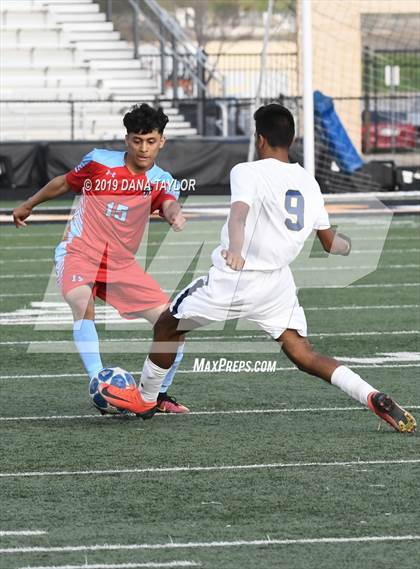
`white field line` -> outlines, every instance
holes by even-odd
[[[335,333],[325,332],[309,334],[309,337],[347,337],[374,336],[376,337],[394,335],[420,335],[420,330],[399,330],[395,331],[379,331],[357,332],[339,332]],[[266,336],[255,334],[251,335],[240,335],[232,337],[224,336],[192,336],[188,338],[188,343],[194,343],[194,341],[206,341],[213,340],[234,341],[239,342],[245,340],[254,339],[267,340]],[[0,341],[0,345],[18,345],[37,344],[41,345],[69,344],[73,345],[73,340],[22,340],[20,341]],[[138,337],[130,338],[114,338],[101,340],[101,344],[114,343],[119,343],[150,342],[150,338]]]
[[[182,549],[235,547],[252,546],[293,545],[326,544],[363,543],[388,542],[415,541],[420,540],[420,535],[397,535],[349,537],[334,537],[312,538],[286,539],[271,538],[254,540],[215,541],[209,542],[173,542],[154,544],[138,543],[140,544],[105,544],[51,547],[32,547],[10,548],[0,549],[0,553],[10,554],[31,553],[48,553],[100,551],[143,550]]]
[[[390,198],[399,198],[404,197],[415,198],[419,197],[420,191],[413,190],[407,191],[389,191],[367,192],[345,192],[338,194],[326,194],[324,198],[327,205],[350,201],[354,201],[358,204],[366,204],[367,199],[369,204],[372,202],[371,198],[376,198],[379,203],[383,199]],[[200,200],[190,200],[182,205],[185,212],[200,210],[205,213],[209,210],[218,209],[228,209],[230,206],[229,194],[225,196],[220,196],[220,201],[212,200],[208,202],[203,202]],[[78,206],[79,201],[76,197],[76,201],[71,205],[45,205],[36,213],[41,214],[45,211],[49,212],[53,210],[63,212],[69,211],[74,212]],[[392,223],[416,223],[410,219],[407,221],[396,219]],[[1,211],[13,209],[13,206],[1,206]],[[392,213],[385,206],[382,210],[386,213]],[[391,207],[397,205],[391,199]],[[199,223],[201,222],[193,218],[193,223]],[[165,222],[157,218],[162,224]],[[364,221],[361,218],[360,222]]]
[[[411,263],[409,264],[403,264],[383,265],[377,266],[373,264],[371,265],[359,265],[339,266],[333,265],[328,267],[324,266],[304,267],[291,267],[292,272],[324,271],[361,270],[368,270],[401,269],[418,268],[420,267],[420,263]],[[0,279],[17,279],[41,278],[50,277],[54,273],[40,273],[8,274],[0,275]],[[185,274],[184,271],[167,270],[163,271],[157,270],[151,272],[152,276],[157,275]]]
[[[51,232],[37,231],[39,227],[35,225],[30,229],[23,231],[18,231],[14,230],[10,231],[0,231],[0,237],[9,238],[30,238],[41,237],[62,238],[64,234],[65,223],[61,226],[51,226]],[[190,235],[196,235],[200,236],[203,234],[218,235],[224,224],[222,220],[205,221],[190,219],[186,230],[184,231]],[[396,226],[400,226],[400,229],[405,229],[410,230],[414,228],[420,228],[420,224],[410,220],[394,219],[391,226],[387,223],[375,223],[371,220],[365,219],[361,219],[359,223],[356,223],[357,219],[349,218],[343,225],[350,226],[353,224],[359,226],[368,226],[390,231]],[[169,226],[166,232],[162,231],[162,235],[166,235],[169,231]],[[209,223],[215,226],[208,227]],[[389,239],[396,238],[391,235]],[[202,230],[199,226],[203,226]],[[57,229],[55,232],[54,227]]]
[[[389,305],[358,305],[340,306],[318,307],[304,307],[304,311],[333,311],[348,310],[379,309],[383,310],[390,309],[399,309],[418,308],[420,305],[418,304],[396,305]]]
[[[2,246],[1,249],[2,251],[9,250],[48,250],[52,251],[55,249],[55,245],[42,245],[32,246],[18,245],[16,246]],[[34,239],[37,236],[33,236]]]
[[[327,203],[345,201],[350,198],[363,201],[367,198],[375,197],[379,199],[389,197],[393,198],[398,197],[420,197],[420,191],[414,190],[410,190],[408,191],[398,191],[397,195],[395,191],[351,192],[345,192],[338,194],[327,194],[324,196]],[[203,207],[207,206],[212,207],[229,205],[229,196],[226,196],[226,201],[220,201],[212,200],[208,202],[200,201],[193,205],[186,204],[186,207],[196,207],[200,206]],[[43,209],[67,209],[66,205],[56,206],[51,205],[49,206],[43,206]],[[11,209],[11,207],[3,206],[3,209]],[[222,196],[218,196],[220,200],[224,200]],[[75,197],[76,202],[77,204],[79,198]]]
[[[50,237],[56,239],[62,238],[64,234],[63,230],[55,232],[47,233],[49,232],[38,232],[30,230],[25,232],[18,231],[12,232],[0,232],[0,237],[19,238],[26,238],[30,237],[34,238],[41,237]],[[188,235],[200,235],[206,234],[215,236],[219,236],[218,235],[224,223],[218,222],[218,226],[212,229],[212,228],[207,229],[203,227],[202,231],[198,228],[196,229],[189,227],[187,228]],[[168,234],[170,229],[168,225]],[[202,225],[202,222],[197,222]],[[191,222],[189,220],[189,225]]]
[[[16,316],[45,316],[49,315],[54,316],[61,321],[62,316],[70,312],[70,308],[64,301],[60,302],[49,302],[41,301],[33,303],[33,307],[26,309],[20,309],[16,312],[8,313],[0,313],[0,318],[5,315],[16,314]],[[420,304],[380,304],[378,305],[351,305],[329,306],[305,306],[304,311],[330,311],[376,309],[407,309],[418,308]],[[107,315],[112,316],[117,315],[116,311],[110,306],[99,306],[97,312],[103,316]],[[40,321],[37,318],[36,322]]]
[[[67,565],[39,566],[28,566],[17,568],[20,569],[121,569],[162,568],[194,567],[201,567],[201,563],[186,560],[184,561],[154,562],[127,563],[107,564],[97,564]]]
[[[22,231],[8,232],[0,231],[0,238],[24,239],[32,240],[38,238],[52,238],[54,241],[63,239],[64,233],[63,228],[59,231],[50,233],[46,232],[40,232],[34,231],[31,227],[30,231]],[[188,225],[186,230],[189,236],[197,235],[199,240],[202,235],[208,235],[218,237],[224,224],[223,221],[217,220],[217,227],[206,229],[203,227],[202,229],[198,228],[191,228],[191,224],[194,223],[204,225],[204,223],[200,221],[196,222],[193,220],[189,220]],[[404,236],[387,236],[387,240],[396,240],[406,239]],[[375,237],[369,237],[365,239],[364,237],[354,237],[364,241],[371,240],[375,240]],[[417,225],[414,226],[411,224],[402,229],[410,229],[418,227]],[[154,243],[152,240],[150,243]]]
[[[417,215],[413,214],[411,217],[416,219],[406,219],[393,216],[391,227],[388,222],[383,220],[375,215],[375,221],[371,219],[356,218],[348,216],[347,220],[345,221],[346,225],[352,224],[360,226],[378,227],[382,229],[391,229],[397,226],[403,229],[420,228],[420,224],[417,222]],[[210,204],[198,204],[189,206],[185,205],[183,208],[187,213],[201,209],[204,213],[208,210],[202,208],[216,208],[229,210],[230,205],[228,201],[226,203]],[[187,230],[192,232],[200,234],[199,225],[202,225],[215,222],[223,225],[223,221],[217,220],[204,220],[192,219],[188,221],[189,226],[192,224],[197,225],[197,232],[192,228]],[[28,234],[32,229],[20,230],[13,229],[7,233],[5,228],[5,232],[1,231],[0,235],[9,236],[22,236]],[[48,232],[42,232],[40,225],[33,225],[33,232],[35,235],[52,235]],[[59,231],[60,226],[56,225],[51,227],[53,234],[56,227],[57,233],[62,235],[64,232],[65,225],[64,223]],[[334,202],[345,200],[352,196],[340,195],[340,199],[335,199]],[[419,197],[414,195],[410,193],[410,197]],[[52,207],[42,209],[58,209]],[[392,212],[389,212],[391,218]],[[38,228],[41,230],[37,233]]]
[[[202,245],[202,244],[218,246],[221,241],[215,240],[200,239],[196,241],[184,241],[174,242],[163,240],[160,242],[148,242],[147,246],[158,246],[173,247],[181,248],[185,246],[190,246],[195,249]],[[60,240],[57,240],[54,244],[44,245],[12,245],[0,247],[2,251],[22,251],[43,250],[47,250],[53,253]],[[369,250],[372,253],[384,251],[388,251],[385,246],[380,249]],[[352,241],[368,241],[368,239],[360,238],[352,238]],[[402,238],[395,240],[408,240],[412,241],[412,237]],[[370,241],[378,242],[380,238],[374,238]],[[402,249],[402,252],[406,252],[408,249]],[[360,250],[360,252],[368,252],[365,250]],[[388,241],[393,241],[390,237]],[[388,239],[384,242],[387,243]],[[381,240],[381,246],[382,244],[382,238]],[[359,250],[353,250],[352,252]]]
[[[380,249],[368,250],[352,250],[352,254],[366,254],[389,253],[395,254],[420,252],[420,248],[402,249],[385,249]],[[21,263],[53,263],[53,256],[45,258],[13,259],[8,259],[0,260],[0,264]],[[194,255],[157,255],[158,259],[164,260],[177,259],[192,259]],[[147,259],[143,256],[141,257],[136,257],[137,261],[143,262]]]
[[[411,283],[376,283],[368,284],[350,285],[346,287],[343,287],[336,285],[321,286],[320,288],[333,289],[340,289],[344,288],[349,289],[354,289],[377,288],[395,288],[419,286],[420,283],[416,282]]]
[[[329,194],[325,195],[325,199],[327,203],[332,203],[339,202],[344,200],[345,201],[350,198],[364,200],[364,198],[375,197],[379,199],[389,197],[393,198],[398,197],[420,197],[420,191],[406,191],[395,193],[395,191],[381,191],[377,192],[345,192],[338,194]]]
[[[331,407],[309,408],[294,408],[272,409],[251,409],[229,410],[207,411],[191,411],[187,414],[182,417],[198,416],[229,415],[242,415],[257,414],[261,415],[270,414],[316,413],[321,412],[332,412],[336,413],[341,412],[368,411],[366,407],[359,407],[354,406],[350,407]],[[0,417],[0,422],[40,421],[46,421],[51,420],[55,421],[60,420],[90,419],[109,420],[118,420],[122,417],[116,417],[112,415],[102,415],[97,413],[93,414],[73,415],[30,416],[6,417]],[[170,417],[179,417],[179,414],[173,414],[168,413],[164,414],[157,414],[156,417],[166,419]],[[414,405],[404,404],[403,407],[412,410],[420,409],[420,405]],[[127,418],[123,417],[124,421]]]
[[[376,288],[397,288],[416,287],[420,286],[420,282],[411,282],[409,283],[382,283],[364,284],[343,286],[337,285],[325,285],[309,287],[304,288],[317,289],[339,289],[337,290]],[[36,292],[26,293],[15,292],[17,293],[0,293],[0,298],[28,297],[32,297],[37,294],[43,294],[44,297],[47,296],[61,297],[63,295],[59,292],[49,292],[43,293],[41,290]],[[168,293],[173,292],[167,289],[162,289]],[[40,301],[35,299],[34,299],[34,301]]]
[[[64,231],[62,230],[55,233],[43,233],[34,231],[22,232],[0,232],[0,238],[13,238],[17,239],[21,238],[31,240],[41,237],[48,237],[57,242],[62,239],[64,235]],[[204,228],[195,230],[187,227],[188,236],[198,235],[198,239],[185,243],[189,244],[195,244],[204,241],[200,238],[203,234],[218,237],[224,224],[221,220],[217,220],[218,227],[208,229]],[[410,230],[420,228],[420,225],[412,222],[405,223],[401,220],[400,222],[393,221],[391,228],[399,224],[400,228]],[[364,220],[364,223],[360,224],[354,223],[354,225],[369,225],[369,229],[379,227],[381,234],[381,238],[383,230],[389,230],[389,225],[371,223],[371,220]],[[378,237],[366,237],[354,235],[351,240],[372,241],[378,240]],[[386,241],[411,239],[410,237],[386,235]],[[147,245],[159,245],[162,241],[147,241]],[[348,227],[355,221],[351,219],[352,222],[344,224]],[[15,248],[12,246],[5,247],[9,249]],[[194,223],[191,219],[188,224]],[[31,248],[36,249],[33,245]],[[21,248],[28,248],[24,246]],[[202,224],[202,222],[197,222]]]
[[[62,302],[58,303],[50,303],[38,302],[41,306],[25,309],[19,309],[13,312],[0,313],[0,325],[4,325],[21,326],[25,325],[72,324],[73,320],[70,310],[66,303]],[[328,311],[333,312],[371,310],[401,310],[408,309],[410,310],[419,308],[420,304],[407,304],[403,305],[359,305],[320,307],[305,307],[305,312],[321,312]],[[114,324],[123,323],[128,326],[137,324],[145,319],[125,320],[111,307],[105,306],[98,308],[95,320],[97,324]],[[42,306],[45,304],[54,306]]]
[[[11,375],[7,376],[3,375],[0,376],[0,380],[19,379],[55,379],[71,378],[86,377],[86,373],[72,373],[70,374],[53,374],[15,375]],[[183,374],[204,373],[202,372],[195,372],[192,370],[178,370],[176,374]],[[288,367],[286,368],[277,368],[276,371],[290,371],[298,369],[294,367]],[[141,374],[141,370],[137,370],[128,372],[133,375],[137,375]],[[410,367],[415,366],[416,368],[416,364],[411,364]],[[391,366],[394,367],[402,367],[400,366]],[[359,366],[351,366],[354,367],[361,367]],[[377,367],[375,366],[368,366],[371,367]]]
[[[308,468],[362,466],[368,465],[373,466],[385,466],[401,465],[420,464],[420,458],[418,459],[366,460],[319,462],[272,463],[233,465],[205,466],[185,466],[163,467],[136,468],[116,469],[90,470],[44,471],[12,472],[0,473],[0,478],[20,478],[39,477],[90,476],[94,475],[98,476],[107,475],[159,473],[180,472],[208,472],[254,470]],[[0,549],[0,553],[6,551]]]
[[[201,245],[203,241],[207,244],[217,245],[221,242],[219,240],[202,240],[184,241],[180,240],[175,242],[171,241],[166,242],[163,238],[162,241],[153,241],[147,242],[147,246],[156,246],[160,245],[165,244],[165,247],[169,246],[176,247],[180,248],[186,245],[197,246],[197,247]],[[22,245],[16,246],[5,246],[0,249],[3,250],[36,250],[40,249],[53,251],[55,249],[55,245],[28,246]]]
[[[64,373],[60,374],[52,373],[54,374],[24,375],[0,375],[0,381],[6,379],[56,379],[80,377],[86,377],[86,373]],[[374,368],[381,369],[385,368],[388,369],[395,369],[415,367],[420,367],[420,363],[399,364],[391,363],[393,364],[382,363],[380,364],[355,364],[350,367],[357,369],[370,369]],[[207,372],[201,371],[199,372],[192,369],[182,369],[177,371],[177,374],[189,374],[208,373],[212,373],[211,371]],[[276,371],[298,371],[298,367],[280,367],[276,368]],[[135,371],[129,371],[133,375],[140,375],[143,370],[137,370]]]
[[[45,535],[49,533],[47,531],[39,530],[0,530],[0,537],[11,536],[34,536]]]
[[[1,375],[0,380],[19,379],[56,379],[69,378],[86,377],[86,373],[74,373],[70,374],[61,374],[17,375]],[[384,363],[378,364],[355,364],[350,367],[357,369],[370,369],[374,368],[381,369],[390,369],[413,368],[420,367],[420,363],[406,363],[408,364],[394,363],[390,364]],[[214,373],[211,371],[207,372],[201,371],[199,372],[192,370],[178,370],[176,374],[191,374]],[[294,367],[277,367],[275,371],[277,372],[284,371],[298,371],[298,368]],[[128,372],[133,375],[140,375],[143,370],[138,370],[134,371]]]
[[[420,352],[389,352],[385,353],[378,353],[373,357],[363,357],[333,356],[338,360],[346,363],[355,364],[381,364],[395,362],[420,362]]]
[[[144,543],[136,544],[105,544],[72,546],[52,547],[32,547],[10,548],[0,549],[0,553],[12,554],[29,553],[37,553],[103,551],[141,550],[184,549],[238,547],[251,546],[295,545],[328,544],[364,543],[387,542],[416,541],[420,540],[420,535],[412,535],[397,535],[349,537],[331,537],[315,538],[283,539],[271,538],[255,540],[218,541],[208,542],[173,542],[154,544],[148,544]],[[87,566],[79,566],[81,569]]]
[[[396,215],[392,221],[392,226],[388,221],[394,213],[390,210],[384,212],[389,214],[385,219],[381,216],[377,216],[376,213],[383,213],[383,210],[373,209],[370,212],[374,215],[358,219],[353,217],[342,215],[335,220],[335,213],[330,213],[330,217],[334,220],[334,224],[339,225],[341,230],[345,227],[355,227],[360,228],[368,226],[370,231],[374,229],[378,231],[389,231],[397,227],[401,230],[405,229],[409,230],[418,228],[419,224],[413,220],[396,219]],[[205,209],[199,205],[193,206],[184,206],[183,209],[185,214],[208,213],[217,215],[217,219],[210,219],[205,214],[201,219],[191,218],[187,220],[188,224],[186,231],[188,231],[188,235],[193,234],[200,235],[200,225],[214,224],[219,232],[226,222],[230,207],[228,203],[222,204],[209,205]],[[9,237],[22,237],[30,232],[36,236],[48,236],[55,235],[59,238],[63,236],[66,225],[66,221],[71,219],[75,210],[74,208],[60,226],[56,225],[57,231],[51,226],[53,232],[37,232],[36,228],[42,225],[33,225],[34,230],[18,231],[5,233],[1,232],[0,236]],[[206,233],[213,234],[212,227],[207,227]],[[331,206],[335,207],[338,203],[332,203]],[[417,216],[415,211],[411,217]],[[57,209],[55,208],[43,208],[46,209]],[[44,213],[48,215],[49,211]],[[40,210],[39,214],[43,214]],[[409,205],[406,207],[413,207]]]
[[[55,244],[62,240],[64,234],[62,230],[61,232],[55,234],[30,232],[22,233],[24,232],[8,233],[0,232],[0,238],[13,238],[17,239],[21,238],[31,240],[31,241],[40,237],[48,237],[55,242],[50,246],[54,249]],[[220,231],[223,224],[221,223],[220,228],[206,230],[204,227],[202,230],[198,229],[197,231],[188,229],[188,235],[197,235],[199,236],[193,244],[202,242],[201,236],[204,234],[216,237],[220,237]],[[384,239],[388,243],[394,241],[417,241],[420,237],[410,235],[404,236],[387,234]],[[372,241],[377,242],[383,239],[382,234],[377,237],[361,236],[355,235],[351,237],[352,241],[358,241],[367,242]],[[155,241],[145,241],[144,244],[151,245],[157,245],[161,242]],[[412,225],[406,229],[412,229]],[[9,249],[14,247],[12,246],[8,246]],[[420,226],[416,226],[416,228],[420,228]],[[24,245],[23,248],[27,248]]]

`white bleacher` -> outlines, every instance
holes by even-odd
[[[95,88],[89,87],[31,87],[30,92],[26,89],[22,87],[2,88],[1,95],[1,99],[8,100],[24,101],[26,99],[30,101],[41,101],[39,100],[56,101],[87,100],[98,100],[106,98],[104,91]],[[47,125],[56,119],[46,111],[45,116],[45,121]],[[32,103],[25,101],[22,106],[30,107]],[[67,113],[68,109],[64,109],[61,111]],[[1,123],[4,117],[2,115]]]
[[[159,78],[147,69],[141,69],[139,61],[133,58],[133,47],[121,38],[120,34],[100,11],[99,3],[89,0],[0,0],[0,32],[1,42],[0,65],[0,96],[1,140],[68,140],[73,132],[75,139],[121,138],[124,134],[122,116],[134,102],[152,102],[159,92]],[[193,135],[197,133],[175,108],[165,103],[165,111],[171,119],[164,132],[170,136]],[[64,103],[79,100],[84,102]]]
[[[32,88],[54,88],[67,87],[71,90],[72,87],[82,88],[87,87],[93,87],[98,88],[97,81],[96,79],[87,74],[69,75],[64,74],[56,75],[48,73],[40,73],[35,69],[25,70],[25,75],[15,75],[12,73],[8,73],[8,70],[3,70],[3,76],[8,85],[13,84],[13,89],[5,89],[5,91],[19,90],[21,87],[25,87],[30,79]]]
[[[93,60],[108,59],[106,60],[113,59],[120,60],[132,58],[133,54],[133,50],[130,48],[120,44],[116,42],[110,42],[107,47],[108,48],[97,46],[89,46],[82,48],[85,53],[87,58]]]
[[[71,44],[68,37],[62,28],[43,28],[41,34],[39,29],[29,28],[20,29],[16,28],[1,27],[0,31],[2,46],[13,49],[28,48],[32,48],[35,40],[38,47],[50,47],[51,45],[55,45],[59,47],[69,47]]]
[[[111,120],[116,115],[123,114],[129,110],[130,106],[133,102],[102,100],[104,101],[90,101],[76,102],[72,103],[76,111],[81,113],[90,114],[97,116],[106,117]],[[3,113],[8,113],[18,114],[21,112],[25,112],[31,115],[36,115],[45,114],[46,107],[52,114],[58,114],[62,104],[58,102],[45,102],[39,101],[31,104],[29,110],[29,105],[25,105],[23,109],[21,103],[16,101],[8,102],[0,101],[0,108]],[[171,117],[171,123],[175,117],[183,117],[178,114],[177,110],[171,107],[165,101],[162,105],[166,114]],[[142,102],[152,104],[152,99],[145,98]]]
[[[21,121],[18,128],[13,125],[9,128],[5,126],[1,129],[5,140],[13,141],[44,140],[54,141],[63,140],[69,140],[68,132],[71,132],[71,122],[69,118],[68,120],[55,124],[51,127],[39,126],[31,125],[31,136],[29,139],[29,132],[26,128],[25,121]],[[106,122],[100,124],[98,120],[90,123],[84,122],[83,125],[77,124],[75,125],[73,134],[74,140],[99,140],[103,139],[114,140],[122,140],[125,135],[125,131],[122,126],[117,129],[109,127]],[[195,135],[196,131],[185,122],[176,127],[171,127],[167,126],[165,130],[165,135],[170,137],[179,136],[179,129],[186,135]],[[27,134],[22,135],[23,132]]]
[[[114,27],[112,22],[104,21],[106,22],[98,22],[93,27],[91,23],[81,22],[63,23],[62,26],[63,30],[69,32],[73,33],[87,32],[93,34],[100,32],[114,32]]]
[[[113,41],[120,40],[121,36],[120,32],[116,31],[112,31],[107,30],[103,31],[99,30],[95,31],[85,30],[72,30],[71,34],[73,41],[77,42],[102,41]],[[62,27],[63,31],[64,31],[64,26]]]
[[[5,27],[24,28],[29,26],[36,27],[44,27],[49,25],[53,25],[54,21],[50,12],[46,9],[38,9],[33,11],[32,10],[28,18],[26,14],[15,9],[6,10],[4,4],[0,1],[0,26]],[[17,3],[16,7],[20,6]]]
[[[25,68],[24,74],[29,77],[43,76],[50,77],[56,77],[65,79],[67,77],[75,79],[79,77],[86,77],[84,76],[92,77],[89,66],[82,64],[75,66],[74,65],[66,66],[60,63],[58,64],[45,66],[44,64],[39,66],[33,65]],[[21,66],[10,66],[6,64],[1,68],[8,84],[9,85],[14,84],[15,79],[22,76],[23,72]]]
[[[57,46],[53,49],[45,47],[30,47],[22,48],[8,47],[3,44],[0,54],[0,65],[2,70],[6,66],[17,66],[27,68],[34,66],[47,66],[60,64],[68,66],[71,65],[76,66],[86,61],[76,47],[71,46],[61,48]]]

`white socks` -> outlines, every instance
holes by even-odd
[[[378,391],[360,377],[360,376],[344,365],[341,365],[335,369],[331,377],[331,384],[336,386],[351,397],[366,406],[369,393],[376,391]]]
[[[331,377],[331,384],[336,386],[348,395],[359,402],[363,405],[367,406],[368,395],[372,392],[377,391],[357,374],[344,365],[341,365],[335,369]],[[153,363],[148,357],[145,361],[141,376],[139,389],[143,398],[147,402],[156,402],[162,383],[169,370],[160,367]]]
[[[147,357],[144,364],[142,374],[141,374],[139,390],[143,398],[146,402],[155,402],[161,387],[163,381],[169,370],[161,368],[155,364]]]

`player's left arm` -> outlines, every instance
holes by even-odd
[[[336,255],[349,256],[351,249],[351,240],[349,237],[330,228],[324,229],[317,230],[317,235],[325,251],[331,254]]]
[[[186,223],[186,219],[182,212],[181,208],[178,202],[172,199],[167,199],[161,204],[161,209],[163,216],[168,222],[172,227],[173,231],[180,231],[184,228]]]
[[[226,250],[222,250],[221,254],[230,268],[234,270],[240,270],[244,267],[245,260],[242,256],[242,251],[244,240],[245,224],[250,207],[247,203],[240,201],[236,201],[232,203],[230,211],[228,224],[229,242],[229,248]]]

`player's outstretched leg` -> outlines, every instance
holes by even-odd
[[[281,344],[283,350],[292,362],[301,370],[321,378],[339,388],[351,397],[370,409],[399,432],[413,432],[416,427],[416,422],[413,416],[390,397],[378,391],[349,368],[334,359],[315,352],[307,339],[299,335],[296,330],[287,329],[277,341]]]
[[[157,399],[158,411],[160,413],[169,413],[184,414],[189,412],[189,408],[181,403],[174,397],[169,395],[168,391],[173,382],[178,369],[182,361],[184,352],[184,344],[183,337],[182,335],[177,351],[176,356],[173,362],[163,380],[161,386]],[[166,304],[143,312],[135,315],[145,318],[154,325],[155,325],[161,314],[166,311]]]
[[[179,345],[183,338],[183,332],[178,330],[179,320],[173,317],[168,310],[163,313],[154,327],[154,340],[150,355],[146,358],[141,376],[139,389],[131,390],[120,390],[116,387],[111,385],[107,386],[106,391],[101,390],[101,395],[111,404],[125,409],[145,418],[144,415],[157,410],[157,399],[163,381],[175,360]]]

